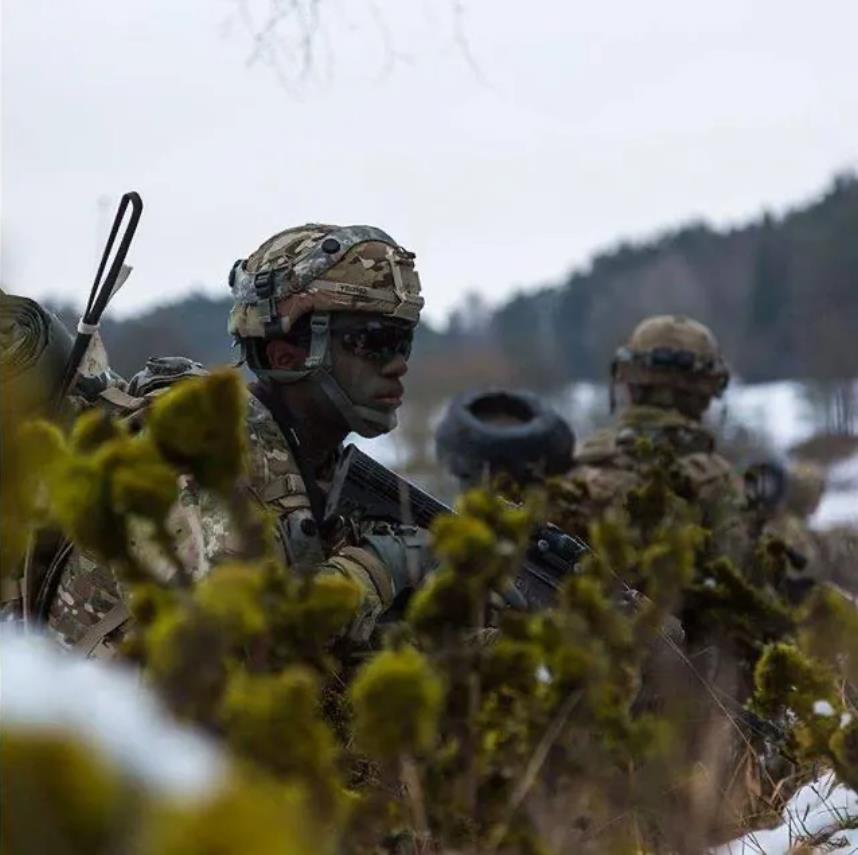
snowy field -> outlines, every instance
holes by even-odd
[[[730,434],[742,429],[751,432],[755,438],[773,457],[785,459],[790,448],[818,433],[822,428],[803,384],[791,380],[757,384],[733,383],[724,399],[715,402],[707,415],[707,421],[714,429]],[[832,466],[828,475],[828,490],[812,522],[815,527],[822,529],[841,524],[858,525],[858,453]],[[608,391],[606,385],[591,383],[574,383],[552,398],[552,403],[570,423],[580,440],[608,421]],[[410,452],[401,432],[394,431],[392,435],[367,440],[354,436],[349,438],[378,460],[391,468],[401,468],[409,458]]]

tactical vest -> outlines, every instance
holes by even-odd
[[[677,464],[692,486],[696,495],[706,498],[723,490],[738,491],[739,485],[730,464],[715,451],[714,436],[701,425],[675,412],[652,407],[633,405],[622,412],[616,425],[599,431],[583,442],[575,457],[575,466],[570,477],[581,479],[586,484],[596,509],[601,510],[620,501],[637,482],[642,462],[634,455],[635,446],[639,439],[648,439],[656,445],[666,443],[676,455]]]

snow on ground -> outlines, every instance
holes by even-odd
[[[776,828],[750,833],[715,850],[713,855],[787,855],[804,840],[815,837],[819,846],[800,850],[810,855],[817,853],[855,853],[858,849],[858,829],[847,827],[855,824],[858,817],[858,793],[835,781],[834,773],[827,773],[815,781],[799,789],[784,809],[784,823]]]
[[[811,437],[821,429],[811,401],[803,384],[795,381],[780,381],[770,383],[754,384],[732,383],[724,400],[713,403],[706,421],[716,430],[720,428],[729,433],[741,428],[749,431],[760,438],[774,456],[785,458],[790,448]],[[570,383],[565,389],[551,397],[550,402],[571,424],[579,441],[609,420],[608,385],[589,382]],[[858,454],[834,465],[829,472],[828,491],[812,521],[814,527],[822,529],[841,524],[858,524]],[[394,469],[402,469],[411,455],[403,434],[395,431],[389,435],[367,440],[352,434],[349,439],[380,462]],[[444,410],[442,405],[436,415],[436,421]]]
[[[62,651],[51,641],[33,634],[26,635],[10,626],[1,626],[0,631],[0,717],[5,734],[14,733],[16,726],[52,731],[78,738],[127,773],[131,779],[156,792],[172,797],[196,799],[207,795],[226,777],[226,763],[212,744],[198,733],[175,723],[163,710],[152,694],[130,670],[113,665],[85,659]]]
[[[812,436],[817,429],[812,406],[801,383],[788,381],[759,384],[733,383],[724,401],[716,401],[707,416],[709,423],[716,428],[723,423],[727,428],[740,425],[762,436],[774,452],[784,453],[793,445]],[[579,439],[583,439],[599,425],[609,421],[609,400],[607,384],[589,382],[575,382],[550,398],[550,402],[570,423]],[[365,439],[352,434],[347,441],[354,442],[385,465],[393,466],[400,465],[407,459],[409,451],[402,435],[395,431],[391,434],[371,439]],[[443,404],[439,409],[439,416],[443,409]]]
[[[774,451],[785,454],[789,448],[811,437],[818,429],[812,405],[806,394],[803,384],[793,381],[780,381],[771,383],[753,384],[732,383],[722,403],[716,402],[712,416],[718,417],[718,409],[723,409],[726,426],[740,425],[762,436]]]
[[[858,526],[858,453],[835,464],[829,469],[827,479],[827,490],[819,507],[811,520],[812,527],[819,529],[823,529],[838,525],[849,525]]]

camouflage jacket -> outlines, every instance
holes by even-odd
[[[359,610],[346,635],[360,644],[368,640],[379,617],[404,589],[414,587],[433,565],[426,531],[411,527],[395,527],[385,522],[365,520],[358,525],[343,525],[323,540],[316,533],[307,492],[292,453],[271,413],[255,397],[249,396],[247,419],[250,459],[247,488],[254,500],[269,509],[276,519],[276,547],[285,563],[314,568],[314,572],[342,574],[356,583],[363,594]],[[129,614],[123,603],[124,592],[114,573],[77,549],[68,553],[49,615],[49,630],[63,646],[76,648],[85,654],[111,657],[127,628]],[[183,476],[179,478],[180,496],[167,521],[180,557],[195,579],[203,578],[220,560],[229,558],[238,548],[237,537],[226,505],[211,494],[197,489],[191,478]],[[144,553],[145,541],[138,545],[146,565],[167,579],[174,571],[161,552]]]
[[[741,519],[743,504],[742,482],[729,463],[715,451],[714,437],[705,427],[675,411],[633,404],[618,414],[615,424],[598,432],[584,441],[576,453],[574,466],[565,479],[580,488],[580,512],[590,519],[597,518],[609,510],[622,508],[629,493],[633,488],[641,486],[643,473],[648,465],[637,452],[639,439],[649,439],[655,447],[664,444],[671,453],[680,474],[687,484],[693,501],[700,505],[704,522],[718,528],[731,528],[732,552],[741,548],[739,542],[744,540],[745,522]]]

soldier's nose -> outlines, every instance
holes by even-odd
[[[382,371],[384,377],[399,378],[405,375],[408,369],[408,363],[404,356],[397,354],[393,359],[389,361],[383,366]]]

